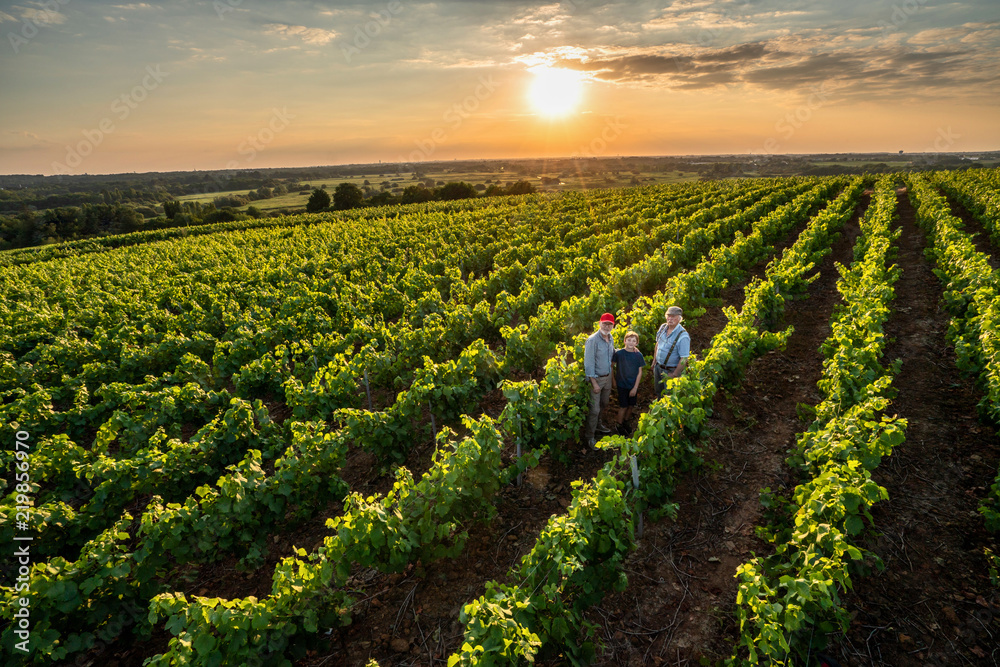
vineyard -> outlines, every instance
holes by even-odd
[[[3,463],[0,533],[6,546],[1,596],[3,664],[130,665],[717,665],[987,665],[1000,663],[1000,335],[1000,169],[859,177],[748,179],[407,205],[136,233],[0,253],[0,453]],[[649,364],[656,330],[670,304],[681,305],[694,352],[685,371],[658,397],[644,376],[632,436],[605,436],[592,451],[581,442],[590,389],[583,372],[583,345],[603,312],[616,314],[615,345],[632,329]]]

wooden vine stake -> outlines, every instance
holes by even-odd
[[[366,367],[364,371],[364,376],[365,386],[369,410],[369,411],[373,411],[372,402],[370,390],[370,386],[367,367]]]
[[[517,427],[516,448],[516,464],[520,470],[522,450],[521,435],[521,420],[519,412],[517,415]],[[523,472],[519,472],[517,476],[516,482],[517,488],[522,485]]]
[[[630,459],[634,489],[638,490],[639,486],[639,471],[636,455],[631,455]],[[637,536],[640,540],[643,535],[643,514],[641,511],[638,518]]]

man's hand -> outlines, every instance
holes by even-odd
[[[592,392],[596,394],[600,393],[601,389],[600,386],[596,380],[596,379],[591,378],[592,390]]]
[[[635,397],[637,394],[637,387],[633,387],[629,393],[630,398],[631,397]]]

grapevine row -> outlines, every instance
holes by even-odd
[[[827,633],[839,628],[845,631],[849,618],[840,601],[840,590],[850,588],[849,563],[864,556],[851,541],[871,518],[868,507],[888,496],[871,478],[870,471],[903,440],[906,421],[893,417],[878,417],[890,403],[892,377],[898,370],[898,361],[889,371],[880,364],[886,340],[883,329],[900,270],[890,263],[893,243],[900,233],[891,230],[897,196],[891,180],[883,177],[876,186],[871,205],[863,218],[850,270],[838,265],[841,276],[837,286],[842,298],[831,319],[831,333],[821,348],[825,357],[823,374],[817,384],[824,398],[815,408],[815,421],[799,436],[789,463],[803,480],[786,501],[765,491],[761,502],[777,518],[760,532],[776,546],[773,556],[754,558],[738,568],[737,616],[740,621],[740,638],[733,664],[810,664],[806,656],[824,645]]]
[[[944,299],[946,307],[952,318],[949,324],[948,340],[954,347],[960,370],[976,377],[985,394],[979,405],[981,411],[995,422],[1000,421],[1000,273],[991,269],[987,256],[976,250],[970,238],[962,229],[962,223],[952,213],[947,203],[923,177],[915,175],[910,178],[911,198],[917,211],[918,223],[930,239],[933,258],[938,268],[936,272],[944,284]],[[1000,469],[980,509],[989,530],[1000,531]]]
[[[767,268],[765,281],[755,280],[747,286],[743,311],[725,310],[730,322],[713,340],[705,360],[694,360],[685,375],[667,382],[666,393],[640,418],[635,440],[616,437],[601,441],[603,446],[620,450],[589,485],[577,487],[568,514],[551,518],[532,550],[508,576],[518,584],[487,583],[487,593],[464,608],[460,618],[467,625],[462,649],[449,658],[448,665],[502,665],[533,661],[542,651],[561,652],[572,664],[584,664],[593,654],[590,628],[583,617],[583,611],[613,589],[621,590],[627,584],[620,567],[633,544],[631,514],[625,501],[625,484],[616,479],[637,460],[638,491],[633,492],[636,509],[641,510],[652,501],[661,505],[671,494],[674,474],[697,463],[696,437],[707,417],[717,384],[741,374],[743,368],[756,357],[783,344],[792,329],[777,334],[758,329],[762,322],[773,322],[784,301],[778,290],[799,290],[812,281],[805,275],[826,252],[833,235],[853,211],[862,184],[856,181],[826,210],[817,215],[795,243]],[[686,304],[684,297],[674,302]]]
[[[962,205],[979,221],[991,236],[994,246],[1000,247],[1000,185],[1000,169],[993,170],[954,172],[936,172],[933,176],[933,182]]]
[[[112,592],[109,599],[114,600],[115,596],[114,592],[115,588],[129,581],[128,576],[123,577],[119,577],[120,569],[124,567],[126,574],[131,570],[127,558],[110,560],[106,557],[110,549],[119,548],[121,547],[113,547],[117,538],[120,543],[122,532],[121,527],[128,524],[120,522],[112,531],[101,536],[96,542],[104,546],[96,549],[84,550],[85,554],[93,554],[93,557],[88,555],[75,564],[64,564],[75,569],[71,570],[76,572],[81,563],[97,563],[99,568],[104,568],[104,571],[115,572],[110,578],[113,584],[110,588]],[[239,496],[239,484],[229,487],[227,486],[230,482],[237,479],[245,473],[250,475],[256,480],[260,479],[259,469],[260,465],[258,460],[254,460],[253,455],[250,455],[243,463],[234,470],[234,474],[227,477],[230,481],[229,483],[221,479],[219,485],[221,501],[217,502],[208,502],[204,503],[204,507],[218,507],[225,506],[228,502],[226,493],[232,492],[235,495]],[[58,577],[52,577],[49,582],[53,591],[52,595],[47,597],[60,606],[72,607],[72,604],[67,600],[59,597],[74,586],[73,581],[60,581]],[[159,538],[160,542],[153,540],[146,540],[143,544],[137,551],[137,553],[144,554],[143,559],[148,558],[148,555],[157,552],[158,548],[165,544],[170,544],[166,537],[171,531],[162,531]],[[204,378],[205,365],[203,361],[199,366],[198,358],[192,359],[188,357],[189,364],[191,369],[188,375],[192,379]],[[197,513],[194,506],[187,502],[184,507],[173,515],[183,515],[185,521],[192,525],[197,519]],[[148,530],[152,530],[148,527],[155,525],[155,519],[158,513],[159,501],[155,500],[152,506],[152,511],[147,514],[154,520],[150,521],[142,520],[139,522]],[[100,582],[88,576],[89,577],[79,577],[80,582],[84,580],[89,593],[93,593],[100,584]],[[178,546],[167,549],[167,551],[175,551],[174,556],[184,553],[185,545],[178,543]],[[100,605],[88,606],[89,612],[93,616],[92,620],[96,622],[100,615],[94,611]],[[137,577],[131,582],[137,586],[141,586],[148,583],[148,579]],[[202,539],[210,531],[202,525],[203,530],[199,533],[193,534],[193,538]],[[809,206],[815,205],[818,196],[822,196],[822,192],[819,195],[815,192],[811,194],[811,202]],[[118,564],[105,569],[103,564],[109,562],[117,562]],[[149,592],[140,592],[136,594],[140,600]],[[262,493],[260,499],[266,499],[272,497]],[[67,642],[72,645],[75,640],[70,638]],[[216,516],[213,508],[213,513],[208,514],[209,517]],[[518,420],[519,426],[524,424],[523,420]],[[217,496],[209,496],[208,501],[210,501]],[[149,568],[148,571],[156,571],[156,568]],[[520,405],[530,405],[526,401]],[[581,407],[576,406],[578,414]],[[564,432],[572,429],[564,428]],[[533,402],[532,405],[537,405],[537,402]],[[245,528],[237,528],[240,530],[245,530]],[[225,516],[225,512],[223,514],[217,516]],[[128,599],[134,599],[130,595]],[[94,627],[100,627],[99,623]],[[130,515],[127,520],[131,521]],[[218,525],[224,525],[223,522]],[[574,421],[571,417],[570,421]],[[574,392],[578,394],[581,392]]]

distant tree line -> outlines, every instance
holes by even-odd
[[[0,250],[33,246],[131,232],[208,224],[263,217],[263,213],[253,205],[243,212],[229,206],[218,207],[213,203],[167,201],[163,204],[164,215],[157,215],[156,211],[146,207],[136,207],[126,204],[86,204],[80,207],[60,207],[40,212],[28,210],[13,216],[0,216]]]
[[[11,217],[0,218],[0,249],[25,247],[93,236],[139,231],[144,228],[144,217],[135,207],[122,204],[102,204],[85,204],[80,207],[59,207],[39,213],[28,210]]]
[[[278,183],[275,187],[263,186],[244,195],[228,195],[216,197],[212,203],[169,201],[162,201],[163,215],[150,207],[115,202],[116,195],[109,191],[111,203],[86,203],[81,206],[59,206],[43,211],[24,210],[14,215],[0,217],[0,250],[27,247],[122,233],[227,222],[262,217],[266,214],[252,204],[244,211],[236,209],[252,202],[287,193],[288,187]],[[314,189],[306,206],[307,211],[344,210],[361,207],[464,199],[485,196],[528,194],[535,192],[534,186],[525,180],[502,186],[493,183],[480,194],[474,185],[463,182],[452,182],[429,188],[423,183],[406,187],[397,196],[384,190],[366,197],[366,191],[352,183],[341,183],[334,189],[332,197],[323,187]],[[272,215],[285,214],[293,211],[283,210]]]
[[[52,193],[41,196],[33,189],[0,190],[0,249],[18,248],[136,231],[233,221],[264,216],[261,211],[252,206],[245,211],[235,210],[259,200],[270,199],[300,187],[298,183],[278,183],[268,179],[271,184],[248,190],[245,195],[229,194],[215,197],[211,204],[177,201],[160,185],[151,189],[135,188],[106,188],[96,193]],[[162,204],[163,214],[156,209]]]
[[[174,197],[162,187],[141,188],[115,188],[103,189],[97,192],[43,192],[38,189],[0,189],[0,213],[14,213],[34,209],[38,210],[53,209],[58,207],[106,204],[108,205],[128,203],[138,206],[155,206]]]
[[[105,204],[128,203],[133,205],[154,207],[165,201],[192,194],[207,194],[247,190],[247,201],[268,198],[265,193],[270,190],[273,196],[300,189],[296,178],[278,179],[256,171],[228,174],[221,172],[199,172],[182,174],[51,177],[0,176],[0,214],[90,204]]]
[[[344,210],[361,207],[407,204],[475,198],[480,196],[476,186],[460,181],[444,183],[436,187],[428,187],[426,183],[422,183],[405,187],[397,194],[384,190],[370,194],[354,183],[346,182],[339,184],[335,189],[332,196],[324,189],[317,188],[313,190],[306,206],[307,212],[318,212],[328,210]],[[503,186],[492,184],[484,189],[481,196],[487,197],[496,196],[531,194],[536,192],[534,185],[527,181],[522,180]]]
[[[217,208],[230,207],[241,207],[255,201],[267,199],[286,194],[290,191],[286,184],[277,184],[272,187],[262,186],[255,190],[251,190],[245,195],[238,195],[232,194],[215,197],[213,201]]]

